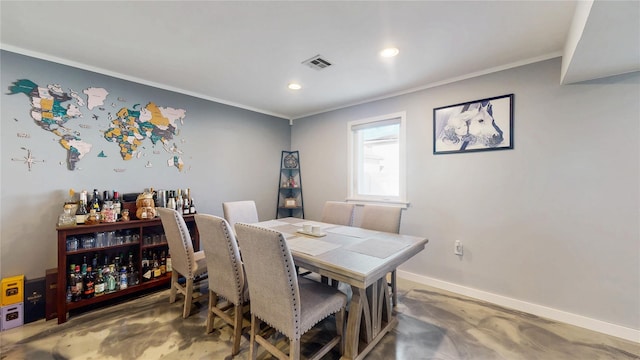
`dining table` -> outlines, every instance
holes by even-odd
[[[369,230],[353,226],[344,226],[290,217],[259,222],[255,225],[281,232],[286,240],[296,266],[336,281],[349,285],[352,291],[352,295],[348,309],[347,324],[344,335],[344,349],[342,359],[363,359],[387,333],[396,326],[398,321],[392,308],[387,274],[424,249],[429,239],[422,237]]]

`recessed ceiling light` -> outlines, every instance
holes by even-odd
[[[399,51],[397,48],[386,48],[380,52],[380,56],[388,58],[391,57],[398,55]]]
[[[288,86],[289,89],[294,90],[299,90],[301,89],[301,85],[296,83],[289,83]]]

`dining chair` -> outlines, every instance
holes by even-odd
[[[250,200],[243,201],[222,202],[223,211],[223,215],[231,227],[232,231],[235,231],[234,227],[237,222],[250,223],[255,223],[259,221],[258,216],[256,205],[254,201]]]
[[[249,288],[251,304],[250,359],[256,359],[257,351],[256,344],[261,345],[270,353],[279,359],[299,359],[301,347],[300,341],[302,336],[316,324],[335,313],[337,335],[309,358],[318,360],[338,344],[341,355],[343,350],[343,332],[345,316],[346,296],[334,288],[296,275],[292,256],[282,233],[268,229],[238,222],[236,226],[237,238],[242,252]],[[262,321],[285,336],[289,343],[289,356],[258,333]]]
[[[185,297],[185,303],[183,309],[183,318],[187,318],[190,315],[192,302],[197,299],[198,294],[194,294],[194,283],[196,279],[207,272],[207,266],[204,253],[202,250],[194,252],[190,234],[182,215],[175,210],[167,208],[156,208],[160,216],[168,244],[172,262],[172,266],[170,292],[170,303],[176,302],[177,291]],[[185,284],[181,285],[178,280],[180,275],[185,278]]]
[[[243,266],[235,236],[226,220],[216,216],[205,214],[196,214],[194,218],[200,235],[200,240],[204,250],[208,270],[209,302],[206,330],[209,334],[213,329],[214,320],[216,315],[233,327],[233,338],[232,357],[239,352],[240,343],[243,327],[243,309],[249,306],[249,294]],[[218,301],[218,297],[226,299],[226,306]],[[229,306],[233,306],[232,317],[227,312]]]
[[[391,233],[399,234],[401,219],[402,207],[366,204],[363,208],[362,213],[361,228]],[[391,289],[392,303],[394,307],[397,305],[397,294],[396,271],[395,269],[391,272],[389,285]]]
[[[335,201],[326,201],[323,208],[321,220],[322,222],[340,225],[351,226],[353,222],[353,218],[354,210],[355,205],[350,203]]]

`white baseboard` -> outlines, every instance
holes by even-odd
[[[424,276],[400,270],[397,270],[398,277],[418,283],[445,290],[516,310],[557,321],[573,325],[620,338],[635,342],[640,343],[640,330],[625,327],[609,323],[599,320],[563,311],[532,303],[495,294]]]

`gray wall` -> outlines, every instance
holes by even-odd
[[[319,219],[324,200],[344,200],[347,195],[347,121],[407,110],[408,196],[411,206],[403,213],[401,233],[427,236],[430,240],[425,250],[401,267],[404,271],[572,313],[634,329],[640,329],[640,238],[639,234],[640,184],[639,172],[640,160],[640,74],[636,73],[568,86],[560,86],[560,58],[546,61],[393,98],[374,102],[296,120],[292,130],[292,148],[300,150],[305,190],[305,213],[308,218]],[[432,110],[437,107],[510,93],[515,93],[514,149],[479,153],[432,155]],[[461,240],[465,251],[462,260],[453,254],[454,240]]]
[[[222,215],[221,201],[255,199],[261,220],[272,218],[275,212],[281,151],[290,149],[290,128],[288,120],[281,119],[90,72],[9,52],[1,51],[1,94],[0,151],[1,165],[0,190],[0,277],[24,274],[29,278],[44,276],[46,269],[57,266],[57,240],[55,226],[69,187],[78,191],[84,189],[115,190],[122,193],[142,191],[146,188],[165,189],[191,188],[199,212]],[[91,129],[83,130],[82,138],[94,144],[94,148],[78,165],[80,169],[73,171],[67,170],[65,162],[66,151],[55,141],[56,136],[36,126],[30,116],[30,103],[24,94],[8,95],[8,87],[17,79],[29,79],[41,86],[60,84],[66,92],[70,88],[79,92],[90,86],[106,88],[110,93],[106,108],[116,111],[124,104],[115,100],[119,97],[126,98],[128,106],[139,103],[143,106],[151,101],[160,106],[186,109],[186,118],[175,143],[184,151],[185,171],[181,172],[166,166],[166,154],[163,149],[160,155],[153,155],[149,141],[145,142],[147,157],[126,161],[120,158],[117,145],[101,139],[100,129],[106,129],[108,122],[104,119],[97,121],[85,118],[77,121],[91,125]],[[10,158],[22,158],[25,154],[21,147],[32,149],[35,157],[46,163],[36,163],[30,173],[24,164]],[[18,137],[17,132],[29,133],[31,137],[27,139]],[[148,159],[153,161],[153,168],[144,168]],[[102,149],[108,158],[96,157]],[[114,172],[114,168],[126,169],[121,173]],[[113,101],[118,105],[115,109],[110,106]]]

